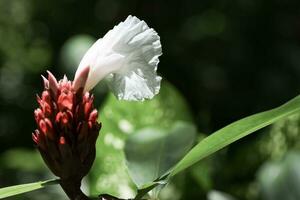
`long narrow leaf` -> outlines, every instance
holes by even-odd
[[[59,182],[59,180],[55,179],[54,180],[50,180],[37,182],[33,183],[18,185],[2,188],[0,190],[0,199],[1,199],[12,196],[28,192],[44,188],[44,187],[49,185],[58,184]]]
[[[300,95],[286,103],[281,106],[271,110],[263,112],[244,118],[233,123],[219,130],[207,137],[201,141],[192,149],[185,156],[171,171],[170,176],[172,176],[180,172],[194,164],[200,160],[206,157],[228,145],[256,131],[273,123],[278,120],[286,117],[300,111]]]

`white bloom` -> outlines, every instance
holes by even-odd
[[[80,76],[81,72],[88,67],[90,68],[85,88],[85,92],[91,90],[97,83],[105,78],[108,80],[109,87],[118,99],[131,100],[139,100],[150,99],[159,92],[161,77],[156,75],[157,66],[159,62],[158,58],[162,53],[160,39],[157,33],[144,22],[133,16],[128,16],[126,20],[120,23],[111,30],[102,38],[96,41],[85,54],[80,63],[75,75],[75,81]]]

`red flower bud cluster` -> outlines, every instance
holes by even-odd
[[[61,80],[57,82],[54,76],[49,71],[47,80],[44,76],[44,90],[39,98],[37,95],[37,100],[39,107],[34,112],[35,119],[38,127],[32,135],[32,137],[45,162],[54,174],[64,180],[73,180],[80,181],[89,171],[95,158],[95,144],[101,127],[97,120],[98,115],[97,110],[93,108],[93,96],[87,92],[83,92],[84,85],[88,73],[83,74],[81,78],[76,81],[72,82],[65,77]]]

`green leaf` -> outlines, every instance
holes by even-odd
[[[187,105],[184,99],[176,89],[170,84],[163,80],[160,93],[156,97],[151,100],[147,100],[143,102],[136,102],[120,101],[110,94],[102,106],[99,113],[99,121],[103,124],[97,143],[97,155],[92,169],[89,176],[89,186],[91,195],[96,195],[100,193],[107,193],[120,198],[131,198],[135,195],[136,187],[128,174],[124,152],[125,141],[127,137],[134,134],[139,130],[150,127],[164,131],[168,131],[175,121],[192,122],[192,118]]]
[[[156,187],[162,184],[163,184],[165,183],[157,182],[152,182],[151,184],[146,186],[143,188],[138,189],[137,194],[134,198],[134,200],[139,200],[143,198],[147,193]]]
[[[195,138],[196,133],[196,129],[194,125],[190,123],[184,122],[178,122],[173,125],[172,129],[165,131],[160,129],[154,128],[145,128],[130,136],[127,140],[125,150],[125,155],[126,155],[129,173],[138,188],[142,188],[145,184],[149,184],[164,174],[179,161],[192,146]]]
[[[171,171],[170,175],[173,176],[194,164],[200,160],[206,157],[228,145],[250,134],[279,120],[296,113],[300,111],[300,96],[298,96],[286,103],[281,106],[274,109],[256,114],[237,121],[217,131],[204,139],[197,144]]]
[[[37,182],[33,183],[18,185],[2,188],[0,190],[0,199],[6,198],[12,196],[24,193],[36,190],[41,189],[45,187],[50,185],[59,184],[59,180],[55,179],[54,180],[50,180]]]

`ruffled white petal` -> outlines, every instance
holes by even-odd
[[[129,16],[125,21],[120,23],[107,33],[103,38],[98,40],[87,52],[83,58],[76,73],[75,78],[86,66],[90,66],[90,71],[85,88],[85,90],[90,90],[101,80],[106,77],[110,87],[118,99],[131,100],[139,100],[150,99],[159,92],[161,77],[157,76],[156,71],[159,60],[158,58],[162,53],[160,39],[157,33],[144,22],[135,17]]]

